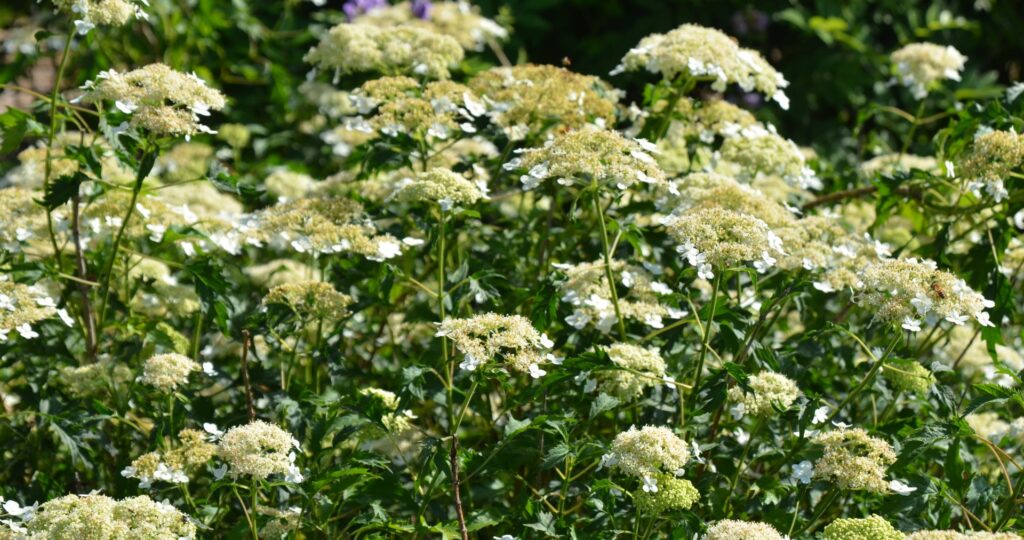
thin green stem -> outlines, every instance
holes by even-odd
[[[108,307],[110,284],[114,265],[118,255],[121,242],[128,225],[134,214],[138,198],[144,181],[155,161],[158,150],[154,149],[145,153],[140,163],[140,168],[137,173],[127,211],[116,234],[113,242],[112,251],[107,261],[102,277],[99,294],[101,299],[100,315],[98,325],[101,330],[106,318],[106,311]]]
[[[900,165],[904,156],[907,152],[912,142],[918,126],[921,122],[919,120],[924,110],[926,100],[922,99],[918,107],[918,109],[911,123],[911,127],[903,141],[896,165]]]
[[[898,344],[902,336],[898,334],[894,338],[881,358],[877,358],[867,349],[862,340],[847,330],[846,331],[860,343],[874,360],[873,364],[865,376],[847,395],[840,403],[826,420],[826,424],[830,423],[842,410],[849,403],[866,387],[871,383],[878,372],[883,366],[888,357]]]
[[[600,206],[598,192],[595,188],[592,200],[593,209],[599,221],[605,266],[605,272],[612,301],[618,324],[618,329],[620,337],[624,342],[627,339],[624,321],[619,304],[618,296],[612,263],[609,238],[603,212]]]
[[[838,489],[833,487],[822,499],[818,504],[818,507],[813,517],[801,527],[800,527],[792,537],[797,538],[805,531],[813,526],[825,513],[834,503],[840,494]]]
[[[695,400],[698,392],[706,357],[708,351],[713,321],[716,313],[717,303],[717,299],[721,284],[723,271],[716,275],[711,296],[711,303],[709,309],[709,315],[706,321],[702,326],[703,330],[701,349],[698,359],[692,389],[691,400]],[[695,314],[698,318],[700,316]]]
[[[728,518],[732,504],[732,500],[738,495],[734,492],[741,474],[745,467],[746,461],[755,438],[764,423],[764,418],[758,417],[754,426],[751,431],[745,444],[735,472],[730,480],[729,491],[730,496],[726,500],[723,514]]]
[[[50,122],[46,153],[44,180],[44,193],[49,189],[53,167],[52,166],[52,151],[57,129],[57,115],[58,103],[63,76],[67,63],[73,41],[73,34],[69,33],[64,47],[54,83],[50,104]],[[59,271],[64,272],[60,248],[57,243],[53,225],[52,210],[47,208],[47,229]]]

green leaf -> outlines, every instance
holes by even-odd
[[[590,412],[590,417],[592,418],[619,405],[620,400],[604,393],[600,393],[595,400],[591,403]]]
[[[53,210],[63,205],[72,199],[79,191],[80,185],[89,178],[81,172],[77,172],[70,176],[63,176],[52,180],[47,187],[44,196],[39,202],[43,206],[48,210]]]

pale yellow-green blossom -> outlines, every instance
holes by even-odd
[[[142,383],[153,386],[162,391],[174,391],[178,386],[187,384],[188,378],[191,373],[202,370],[198,364],[188,357],[178,353],[168,353],[153,356],[146,360],[143,366],[143,372],[139,379]]]
[[[1012,131],[995,130],[976,136],[971,148],[956,166],[956,173],[967,182],[967,187],[978,192],[982,190],[999,202],[1010,196],[1004,184],[1010,180],[1010,174],[1024,165],[1024,137]]]
[[[755,416],[764,417],[774,414],[777,407],[783,410],[787,409],[800,395],[799,389],[795,382],[782,374],[766,371],[750,376],[748,381],[749,391],[745,391],[737,386],[729,389],[728,396],[730,400],[743,405],[744,412]]]
[[[122,26],[126,24],[133,18],[146,19],[147,15],[142,8],[149,5],[146,0],[137,1],[125,0],[54,0],[55,5],[59,11],[67,13],[75,19],[75,25],[78,33],[86,33],[95,25],[110,26]]]
[[[873,514],[866,518],[839,518],[824,528],[822,540],[904,540],[905,535],[896,529],[882,517]]]
[[[935,377],[928,369],[919,363],[912,360],[892,360],[882,367],[882,376],[896,388],[900,390],[918,394],[926,394],[931,386],[935,384]]]
[[[606,351],[611,361],[618,369],[601,372],[601,387],[607,389],[608,393],[629,399],[640,396],[646,388],[662,384],[666,369],[665,361],[657,350],[653,348],[645,348],[625,343],[615,343],[608,347]]]
[[[272,288],[262,301],[264,305],[280,304],[289,307],[299,318],[324,320],[330,322],[336,322],[346,317],[349,313],[348,306],[352,304],[353,300],[350,296],[336,291],[331,284],[317,281],[301,281],[292,283],[285,283]]]
[[[814,436],[813,443],[823,446],[823,454],[814,464],[814,476],[831,482],[840,488],[850,490],[865,490],[878,493],[887,493],[889,489],[888,483],[885,479],[886,468],[896,462],[896,455],[890,444],[878,438],[869,436],[862,428],[832,430]]]
[[[678,478],[671,474],[659,473],[652,476],[650,480],[657,485],[657,491],[650,491],[638,488],[633,494],[633,503],[646,515],[657,515],[674,510],[687,510],[700,499],[700,494],[689,480]]]
[[[340,75],[369,72],[376,72],[386,75],[417,75],[438,79],[449,78],[449,69],[462,61],[464,54],[462,46],[453,38],[422,27],[407,25],[388,27],[378,27],[372,25],[343,23],[334,27],[306,54],[304,61]]]
[[[611,298],[604,260],[570,265],[555,265],[566,274],[566,281],[560,285],[561,300],[572,305],[573,313],[564,320],[580,331],[590,325],[607,334],[617,320]],[[665,318],[681,318],[685,313],[671,308],[660,301],[659,297],[672,292],[668,285],[658,280],[647,268],[628,264],[624,261],[614,260],[612,264],[613,275],[617,277],[618,299],[619,310],[623,318],[641,323],[652,328],[663,328]]]
[[[298,199],[304,197],[314,190],[316,186],[316,181],[309,175],[284,169],[280,169],[273,172],[266,177],[264,181],[264,186],[268,194],[272,195],[280,201],[285,201]]]
[[[351,252],[362,255],[371,260],[385,260],[401,254],[401,245],[398,240],[386,234],[378,234],[375,226],[364,215],[363,207],[358,203],[349,199],[316,197],[299,199],[276,205],[254,214],[237,228],[236,237],[228,246],[233,248],[235,242],[247,241],[268,242],[276,246],[287,247],[300,253],[318,253],[325,254]]]
[[[876,319],[886,322],[900,324],[909,330],[920,329],[920,322],[934,323],[944,319],[960,326],[972,318],[982,325],[993,325],[985,309],[995,305],[969,287],[965,281],[948,272],[939,269],[932,260],[908,258],[904,259],[887,259],[869,264],[862,270],[863,289],[854,300],[869,309]]]

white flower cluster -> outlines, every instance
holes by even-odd
[[[163,136],[183,136],[187,139],[198,133],[217,133],[201,123],[201,117],[209,116],[212,110],[220,110],[226,105],[225,97],[218,91],[208,86],[206,82],[194,73],[185,74],[174,70],[163,64],[152,64],[126,73],[120,73],[113,69],[99,73],[95,81],[90,81],[82,87],[86,91],[80,99],[88,103],[105,100],[112,101],[118,110],[131,116],[131,125],[148,130],[155,134]]]
[[[143,6],[149,7],[149,0],[54,0],[56,7],[61,11],[70,13],[74,18],[75,31],[80,35],[84,35],[99,25],[110,26],[121,26],[127,23],[133,15],[136,19],[148,20],[148,14],[144,11]]]
[[[685,24],[665,34],[653,34],[644,38],[624,56],[620,65],[613,73],[643,69],[671,80],[684,73],[690,77],[712,81],[712,89],[720,92],[725,90],[728,84],[737,84],[743,91],[750,92],[756,90],[776,101],[784,110],[789,108],[789,100],[783,90],[789,82],[756,51],[740,47],[727,35],[717,30],[691,24]]]
[[[944,79],[959,81],[961,72],[964,68],[967,58],[952,46],[943,46],[925,42],[906,45],[891,54],[892,63],[896,66],[897,76],[900,82],[909,89],[916,99],[923,99],[938,82]]]
[[[518,372],[527,373],[533,378],[540,378],[547,372],[539,366],[546,362],[557,363],[561,361],[548,351],[555,345],[546,335],[537,331],[529,320],[522,316],[487,313],[464,319],[447,319],[440,324],[436,336],[451,339],[456,348],[465,356],[459,367],[470,372],[497,358],[501,358],[507,366]]]

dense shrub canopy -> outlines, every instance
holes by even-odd
[[[1024,88],[1012,63],[994,78],[979,31],[1022,17],[1007,2],[976,2],[961,11],[856,3],[837,13],[794,5],[739,9],[722,25],[720,6],[622,40],[614,33],[581,37],[601,58],[552,66],[531,53],[536,5],[383,0],[248,2],[152,0],[46,0],[0,7],[0,156],[0,489],[0,539],[400,538],[953,539],[1018,539],[1024,476],[1024,319],[1020,281],[1024,274]],[[819,64],[791,57],[799,47],[835,62],[834,80],[820,80]],[[794,34],[776,44],[764,39],[782,25]]]

